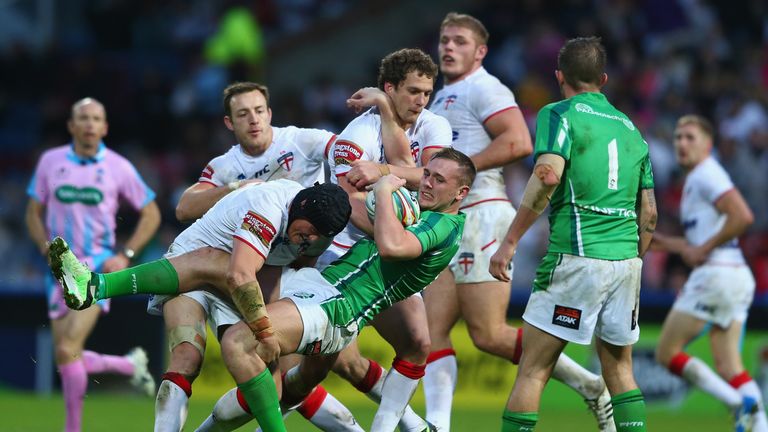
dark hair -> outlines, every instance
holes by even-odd
[[[472,31],[476,36],[478,44],[483,45],[487,44],[489,37],[489,33],[481,21],[471,15],[454,12],[449,12],[445,17],[441,24],[440,28],[441,32],[446,26],[453,26],[466,28]]]
[[[565,81],[575,90],[581,90],[585,84],[599,86],[601,83],[607,60],[606,52],[599,37],[580,37],[568,40],[559,52],[557,61],[559,70],[563,73]]]
[[[683,116],[678,119],[676,126],[678,127],[683,126],[688,124],[692,124],[698,127],[704,134],[708,136],[710,140],[714,140],[714,129],[711,123],[707,119],[702,116],[694,114],[689,114]]]
[[[236,82],[226,87],[223,91],[223,101],[224,111],[226,116],[231,116],[231,108],[230,103],[233,96],[254,91],[260,91],[265,98],[267,107],[270,107],[270,100],[268,88],[264,85],[253,82]]]
[[[463,153],[450,147],[447,147],[437,152],[431,156],[430,160],[439,159],[444,159],[454,161],[458,164],[461,170],[461,174],[459,178],[459,184],[462,186],[471,186],[475,179],[476,175],[476,168],[470,157]]]
[[[379,70],[378,81],[378,85],[379,89],[384,90],[384,84],[388,82],[398,87],[406,78],[406,75],[411,72],[416,71],[419,76],[425,75],[434,81],[438,72],[438,68],[429,55],[419,49],[411,49],[409,48],[396,51],[389,54],[382,59]]]
[[[320,234],[328,238],[332,238],[344,229],[348,222],[351,214],[351,208],[348,195],[340,186],[330,183],[317,184],[299,191],[290,205],[289,211],[288,226],[296,219],[304,219],[310,222]]]

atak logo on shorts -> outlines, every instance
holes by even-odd
[[[318,340],[308,344],[305,349],[303,354],[306,355],[317,355],[321,353],[321,350],[322,340]]]
[[[281,155],[277,160],[278,164],[287,171],[291,171],[291,165],[294,159],[293,153],[292,152],[288,152],[286,153]]]
[[[467,275],[471,269],[474,262],[474,254],[471,252],[462,252],[459,256],[458,263],[461,267],[464,274]]]
[[[555,305],[552,324],[564,327],[578,330],[580,325],[580,321],[582,310],[573,308],[557,305]]]
[[[264,217],[253,211],[249,211],[244,218],[241,228],[247,230],[259,239],[263,244],[263,245],[268,247],[276,235],[276,230],[272,224]]]

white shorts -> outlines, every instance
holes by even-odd
[[[638,322],[640,283],[642,260],[638,258],[614,261],[588,258],[564,254],[548,253],[543,258],[537,270],[533,291],[528,302],[523,319],[530,324],[561,339],[581,344],[590,344],[593,334],[604,341],[617,346],[633,345],[639,339],[639,327]]]
[[[457,284],[463,284],[498,281],[489,273],[490,259],[507,233],[509,225],[517,212],[508,200],[495,200],[472,205],[460,211],[466,214],[465,225],[460,247],[449,265]]]
[[[673,310],[681,311],[705,321],[711,322],[723,328],[728,328],[733,321],[746,322],[748,311],[753,299],[755,288],[755,280],[749,268],[745,265],[738,266],[705,264],[693,270],[673,306]]]
[[[184,238],[177,238],[170,246],[164,256],[166,259],[178,256],[208,246],[200,240],[184,240]],[[176,296],[174,295],[167,295],[151,294],[149,297],[147,307],[147,312],[152,315],[162,316],[163,306],[165,302]],[[207,303],[207,301],[193,297],[205,310]],[[180,295],[188,296],[192,293],[185,293]],[[209,312],[206,308],[206,314]]]
[[[320,304],[325,303],[333,304],[343,310],[345,305],[343,298],[340,299],[341,293],[325,280],[316,268],[303,268],[282,279],[281,283],[283,288],[281,298],[288,298],[297,306],[303,322],[303,335],[296,352],[305,355],[330,354],[337,353],[352,342],[358,336],[359,330],[356,321],[347,319],[350,315],[346,313],[336,314],[340,321],[334,322]]]

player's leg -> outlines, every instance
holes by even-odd
[[[450,269],[446,269],[422,293],[425,305],[431,343],[431,352],[428,358],[423,383],[426,405],[426,419],[432,424],[447,432],[450,428],[452,402],[457,380],[457,367],[456,354],[451,343],[450,332],[460,316],[454,276]]]
[[[735,414],[738,431],[740,426],[745,430],[750,430],[748,425],[752,425],[752,431],[761,432],[768,431],[768,421],[763,402],[762,393],[758,385],[744,368],[740,352],[740,342],[743,334],[744,324],[739,321],[733,321],[726,329],[716,325],[710,330],[710,341],[716,369],[719,375],[742,396],[742,401]]]
[[[704,327],[706,322],[683,311],[672,309],[665,319],[656,352],[656,360],[662,365],[666,367],[674,374],[682,377],[702,390],[712,395],[732,409],[736,409],[742,403],[742,396],[723,379],[719,376],[704,362],[699,358],[690,356],[684,352],[685,345],[699,334]]]
[[[183,426],[187,415],[188,401],[192,394],[192,384],[198,375],[203,361],[207,336],[205,325],[206,317],[206,312],[199,302],[192,298],[183,295],[171,298],[163,304],[163,315],[168,343],[168,347],[171,353],[169,363],[157,393],[155,408],[155,431],[179,431]]]
[[[510,432],[533,430],[538,419],[540,397],[558,358],[567,342],[524,322],[523,330],[527,337],[523,341],[523,352],[514,385],[503,416],[503,431]]]
[[[390,431],[395,429],[406,411],[409,402],[424,372],[430,349],[430,341],[425,308],[421,295],[412,295],[379,314],[372,322],[373,326],[386,341],[392,345],[395,350],[396,356],[382,386],[381,401],[373,422],[372,431]]]
[[[226,286],[226,265],[230,255],[223,251],[208,247],[202,248],[169,258],[164,258],[108,274],[90,272],[87,266],[78,260],[72,253],[64,240],[58,237],[50,244],[49,257],[53,273],[63,286],[63,294],[68,306],[74,309],[84,309],[97,300],[140,293],[149,294],[174,294],[191,291],[204,284],[221,287]]]
[[[81,428],[83,402],[87,388],[88,379],[85,363],[82,358],[84,344],[97,322],[101,309],[97,307],[84,311],[71,311],[59,318],[51,321],[56,363],[61,378],[62,388],[66,411],[66,424],[65,431],[70,432],[79,432]]]
[[[643,432],[647,429],[645,404],[643,396],[634,379],[632,369],[632,345],[620,346],[614,345],[598,338],[597,343],[598,355],[600,359],[604,378],[610,392],[613,396],[612,401],[615,426],[618,432]]]

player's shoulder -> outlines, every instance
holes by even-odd
[[[489,73],[484,67],[480,67],[479,69],[466,78],[466,82],[469,86],[483,88],[498,88],[500,87],[509,90],[509,88],[504,84],[495,76]]]
[[[726,171],[714,156],[710,156],[705,159],[692,171],[691,176],[694,180],[710,180],[717,177],[729,176]]]
[[[372,108],[358,116],[351,121],[338,136],[338,141],[350,140],[354,141],[364,134],[376,134],[377,136],[380,126],[380,115]]]
[[[67,155],[71,150],[71,145],[65,145],[58,146],[45,150],[40,156],[40,161],[53,161],[59,159],[65,159]]]
[[[430,127],[445,127],[450,128],[450,124],[448,120],[444,117],[433,112],[426,108],[422,110],[418,120],[425,126]]]

